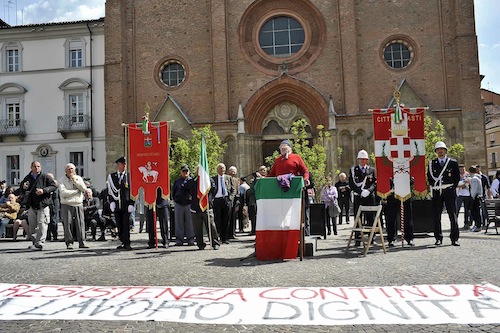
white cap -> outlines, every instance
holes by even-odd
[[[357,159],[368,159],[369,157],[368,158],[368,154],[365,150],[361,150],[358,152]]]
[[[435,147],[434,149],[436,152],[436,149],[441,148],[443,148],[447,150],[447,147],[445,143],[441,141],[439,141],[435,143]]]

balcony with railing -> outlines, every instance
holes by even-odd
[[[4,119],[0,119],[0,139],[1,141],[4,137],[11,136],[16,136],[23,140],[26,135],[25,125],[26,121],[26,120],[17,119],[17,120]]]
[[[58,116],[57,121],[58,131],[65,139],[68,133],[85,133],[86,137],[90,132],[91,128],[90,127],[90,115],[67,115],[65,116]]]

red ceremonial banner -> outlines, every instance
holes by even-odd
[[[410,178],[413,178],[414,192],[417,194],[426,194],[427,188],[425,174],[426,169],[425,160],[424,108],[405,108],[398,105],[396,108],[382,109],[374,109],[373,114],[377,179],[377,192],[380,197],[385,198],[390,194],[391,190],[389,179],[393,179],[394,183],[394,193],[397,198],[404,201],[411,196]]]
[[[166,121],[149,126],[145,133],[141,124],[132,124],[128,125],[129,159],[128,163],[131,181],[130,190],[131,197],[135,200],[139,194],[139,189],[143,187],[145,204],[151,207],[156,201],[157,188],[162,188],[162,196],[165,200],[169,194],[169,171],[168,167],[169,159],[168,130]]]

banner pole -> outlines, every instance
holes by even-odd
[[[157,202],[153,203],[153,224],[155,239],[155,245],[157,251],[158,249],[158,243],[157,226],[157,222],[156,207],[156,203]]]
[[[401,220],[400,218],[401,224],[401,235],[402,247],[404,247],[404,229],[405,231],[404,225],[405,221],[404,220],[404,201],[400,201],[400,208]]]
[[[305,188],[305,186],[302,190],[302,194],[300,220],[300,248],[299,246],[300,261],[302,261],[304,257],[305,239],[305,201],[307,198],[307,192]]]
[[[207,228],[209,243],[211,248],[214,249],[213,245],[212,247],[213,242],[212,241],[212,237],[211,228],[212,222],[209,217],[210,215],[208,211],[210,209],[208,206],[207,211]]]

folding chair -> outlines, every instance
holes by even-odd
[[[376,234],[379,234],[382,248],[385,255],[386,249],[383,234],[383,230],[381,224],[380,217],[382,206],[378,205],[379,206],[359,206],[359,207],[351,233],[346,250],[346,254],[348,252],[352,241],[355,237],[356,233],[360,233],[360,239],[356,239],[356,241],[360,241],[363,245],[364,249],[364,257],[368,253],[369,249],[372,244],[372,240]],[[375,213],[375,217],[372,226],[364,225],[362,221],[363,213],[368,212]]]

